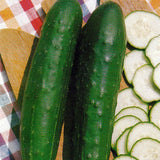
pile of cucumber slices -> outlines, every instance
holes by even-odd
[[[154,13],[146,11],[134,11],[129,14],[125,19],[126,30],[128,43],[132,48],[129,53],[126,54],[124,61],[124,74],[128,87],[120,91],[118,95],[113,132],[112,137],[112,149],[116,152],[117,156],[116,155],[115,160],[159,160],[160,158],[160,17]]]

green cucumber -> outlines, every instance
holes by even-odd
[[[114,158],[114,160],[138,160],[138,159],[130,155],[126,154],[122,155],[117,156],[119,157]]]
[[[154,67],[152,77],[153,75],[153,82],[159,90],[160,88],[160,82],[159,78],[160,72],[160,63],[159,63]]]
[[[123,116],[114,122],[114,126],[112,135],[112,139],[111,143],[112,149],[116,151],[116,144],[118,139],[121,135],[126,129],[131,127],[140,122],[142,121],[137,117],[132,115],[126,115],[124,116]]]
[[[135,116],[141,120],[142,121],[149,121],[148,115],[142,108],[135,106],[128,106],[130,107],[126,107],[119,111],[115,116],[115,121],[122,117],[123,116],[127,115],[131,115]]]
[[[159,53],[160,55],[159,49],[160,37],[159,35],[157,36],[152,38],[149,42],[145,50],[145,54],[148,59],[154,68],[155,67],[160,63],[160,58]]]
[[[133,146],[133,147],[131,151],[131,155],[135,157],[140,160],[156,160],[160,159],[160,141],[159,141],[155,139],[150,138],[146,137],[148,138],[142,138],[136,142]]]
[[[117,101],[117,105],[115,113],[118,114],[118,112],[122,111],[121,110],[130,106],[136,106],[141,108],[142,109],[148,114],[149,110],[149,105],[141,100],[135,93],[133,89],[134,88],[129,87],[129,88],[122,89],[118,94]]]
[[[136,142],[142,138],[149,138],[147,137],[151,138],[156,139],[159,141],[160,141],[160,128],[157,127],[154,123],[148,122],[141,122],[139,123],[138,123],[132,127],[128,134],[126,146],[128,152],[130,152],[131,151],[133,146]]]
[[[145,64],[148,64],[148,61],[145,55],[143,50],[139,50],[135,49],[131,51],[125,55],[124,64],[124,68],[123,66],[124,72],[124,74],[126,79],[129,84],[132,84],[132,80],[135,73],[137,69],[141,66]]]
[[[126,141],[128,134],[132,127],[125,129],[122,133],[118,138],[116,142],[116,152],[118,156],[124,154],[122,155],[127,154],[128,154],[126,146]]]
[[[143,101],[146,103],[149,103],[160,100],[160,91],[156,86],[154,83],[153,79],[153,75],[154,69],[150,64],[146,64],[137,69],[134,75],[133,79],[132,83],[133,81],[133,88],[135,92],[141,99]]]
[[[71,96],[73,95],[74,97],[71,104],[74,111],[74,119],[72,122],[76,126],[72,127],[73,131],[69,135],[73,137],[72,159],[77,160],[84,160],[88,159],[95,160],[104,160],[108,159],[110,153],[111,145],[111,141],[114,119],[117,96],[120,85],[121,76],[123,68],[123,62],[125,54],[126,42],[126,38],[124,20],[122,12],[120,7],[116,3],[109,1],[111,2],[106,2],[99,6],[92,14],[87,23],[83,28],[81,32],[76,53],[75,66],[73,70],[74,83],[72,83],[72,87],[73,91]]]
[[[157,14],[147,11],[139,10],[135,10],[137,11],[132,11],[131,13],[126,16],[125,21],[127,37],[128,43],[135,48],[140,49],[145,49],[149,42],[152,38],[159,35],[160,33],[159,26],[160,28],[160,18]]]
[[[160,113],[160,101],[159,101],[155,103],[150,110],[149,119],[150,117],[150,122],[154,123],[156,125],[160,128],[160,115],[159,117]]]
[[[77,40],[78,39],[82,24],[82,13],[80,5],[77,0],[58,0],[53,6],[48,13],[45,20],[44,24],[42,28],[41,36],[37,45],[31,64],[26,84],[25,89],[22,106],[21,129],[21,140],[22,160],[52,160],[56,158],[57,151],[59,142],[64,115],[65,104],[66,100],[69,82]]]

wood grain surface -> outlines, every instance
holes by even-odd
[[[3,62],[9,78],[12,88],[17,99],[18,95],[21,82],[24,72],[26,66],[31,50],[33,42],[35,37],[34,36],[22,31],[20,31],[13,29],[4,29],[0,30],[0,53],[2,57]]]
[[[2,29],[4,30],[0,30],[0,52],[2,56],[2,59],[8,75],[12,87],[15,94],[16,98],[18,97],[19,90],[23,76],[26,65],[31,52],[32,45],[35,37],[29,34],[22,31],[19,31],[11,29]],[[121,6],[124,16],[135,10],[140,10],[153,11],[152,9],[145,0],[112,0],[117,3]],[[55,0],[44,0],[42,3],[42,8],[43,6],[45,12],[47,13],[51,6],[54,4]],[[62,160],[62,152],[63,146],[62,148],[63,140],[63,129],[58,152],[56,160]],[[120,88],[121,89],[126,88],[126,85],[122,77]],[[113,160],[112,153],[109,160]],[[101,0],[101,4],[104,3],[105,0]],[[127,48],[126,52],[130,51]]]

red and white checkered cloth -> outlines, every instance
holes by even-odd
[[[0,2],[0,29],[5,28],[12,28],[19,29],[32,34],[35,35],[39,34],[40,30],[41,27],[43,22],[42,22],[44,14],[43,10],[41,9],[41,5],[40,5],[42,0],[2,0]]]
[[[20,114],[17,107],[15,97],[11,88],[10,82],[9,82],[7,74],[3,65],[3,63],[1,57],[0,58],[0,160],[19,160],[21,159],[20,154],[19,135],[19,124]]]
[[[20,114],[17,108],[16,101],[15,97],[12,90],[8,79],[7,74],[3,65],[1,57],[0,58],[0,160],[21,160],[19,137]],[[40,36],[39,35],[45,14],[41,8],[41,4],[42,0],[0,0],[0,29],[9,28],[19,29],[36,36]],[[78,0],[81,6],[83,13],[83,19],[86,23],[93,10],[98,6],[100,0]],[[160,12],[159,5],[160,7],[160,0],[146,0],[151,4],[155,10]]]

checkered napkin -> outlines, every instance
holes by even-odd
[[[15,159],[20,160],[20,154],[19,135],[19,122],[20,116],[17,105],[16,106],[16,101],[15,97],[11,88],[10,81],[9,83],[8,77],[3,64],[1,57],[0,58],[0,160],[13,160]]]
[[[83,18],[84,22],[88,22],[87,21],[91,14],[94,10],[99,4],[99,1],[97,0],[78,0],[81,6],[83,14]]]
[[[42,19],[44,15],[44,13],[42,9],[40,4],[42,0],[4,0],[0,0],[0,29],[7,28],[12,28],[19,29],[32,34],[35,35],[36,35],[39,33],[41,25],[42,25]]]

